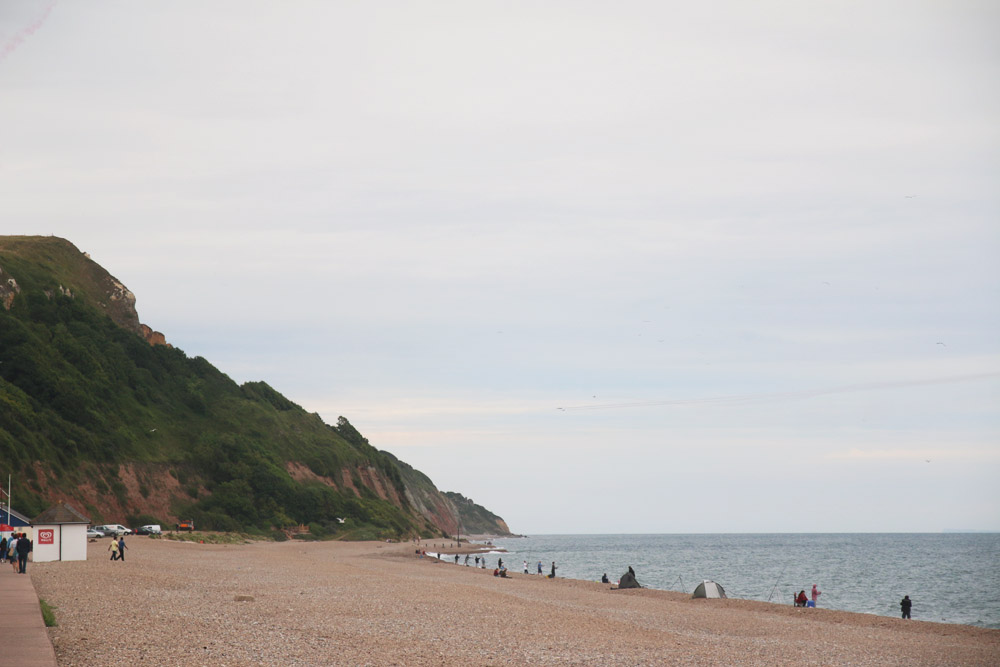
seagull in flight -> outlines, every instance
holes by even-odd
[[[940,342],[940,341],[935,344],[937,345],[945,346],[947,345],[943,342]]]

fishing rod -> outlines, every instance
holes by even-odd
[[[776,580],[776,581],[769,596],[766,602],[770,602],[773,596],[774,592],[777,587],[777,585],[784,573],[785,569],[783,569]]]

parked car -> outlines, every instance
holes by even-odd
[[[99,530],[93,529],[95,528],[91,528],[86,531],[87,538],[100,538],[105,536],[105,533]]]
[[[194,531],[194,524],[193,520],[181,520],[176,526],[176,530],[181,531]]]
[[[158,535],[162,532],[160,524],[151,524],[142,526],[136,530],[136,535]]]
[[[108,524],[106,525],[96,526],[95,529],[107,535],[115,536],[126,535],[132,535],[132,530],[120,524]]]

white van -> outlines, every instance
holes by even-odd
[[[96,526],[95,529],[103,533],[107,536],[132,535],[132,531],[128,528],[119,524],[109,524]]]

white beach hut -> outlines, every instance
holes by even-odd
[[[35,518],[32,523],[35,533],[34,547],[32,557],[33,562],[45,562],[63,560],[87,560],[87,540],[86,533],[90,520],[68,504],[61,503],[48,509]]]

